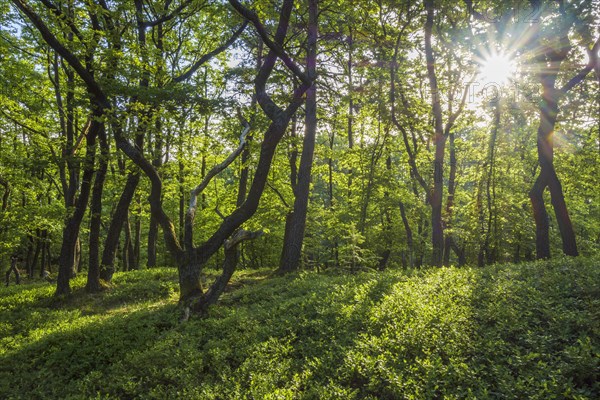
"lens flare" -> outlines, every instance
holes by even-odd
[[[515,65],[509,56],[502,54],[492,54],[482,62],[479,75],[484,82],[485,83],[494,83],[500,85],[506,84],[513,75],[515,70]]]

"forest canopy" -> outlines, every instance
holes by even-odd
[[[86,291],[97,292],[110,285],[114,272],[168,265],[178,268],[179,297],[187,312],[203,312],[220,297],[236,268],[271,268],[282,274],[302,268],[359,270],[451,265],[479,265],[549,258],[554,255],[598,255],[600,248],[600,10],[599,1],[372,1],[310,0],[251,1],[183,0],[86,1],[70,0],[0,0],[0,261],[7,278],[21,268],[29,277],[42,276],[56,283],[56,295],[69,295],[73,276],[86,273]],[[215,279],[205,283],[206,267],[222,271]]]

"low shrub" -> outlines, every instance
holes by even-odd
[[[179,324],[175,270],[156,269],[116,274],[114,289],[92,296],[81,293],[82,280],[75,280],[75,295],[59,304],[52,298],[52,287],[42,284],[2,289],[0,300],[0,398],[98,398],[287,399],[520,398],[600,398],[600,271],[597,260],[568,258],[514,265],[497,265],[484,268],[434,268],[380,272],[330,273],[302,272],[283,277],[267,277],[268,271],[243,271],[237,272],[231,288],[206,317]]]

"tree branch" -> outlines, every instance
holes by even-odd
[[[231,37],[227,42],[210,52],[204,55],[196,62],[184,73],[174,78],[173,77],[173,81],[178,83],[188,79],[196,72],[198,68],[211,59],[215,56],[224,51],[233,44],[238,37],[239,37],[246,27],[249,21],[245,21],[242,25]]]
[[[176,8],[170,13],[159,18],[155,20],[151,21],[144,22],[143,25],[146,27],[153,27],[168,21],[175,17],[178,14],[192,2],[194,0],[187,0],[183,2]]]
[[[238,13],[253,24],[264,43],[268,46],[270,50],[274,52],[290,70],[296,76],[304,83],[309,85],[311,84],[311,80],[305,72],[303,72],[284,50],[280,43],[271,39],[263,24],[260,21],[259,17],[254,11],[249,9],[244,6],[237,0],[229,0],[229,2]]]
[[[589,58],[588,64],[576,75],[572,78],[560,89],[561,95],[565,95],[569,91],[581,82],[597,65],[599,61],[598,58],[598,52],[600,49],[600,38],[598,38],[594,44],[592,48],[587,50]]]
[[[58,53],[64,58],[67,62],[77,73],[85,83],[89,91],[94,97],[99,106],[105,109],[110,108],[110,104],[105,94],[94,78],[91,72],[84,67],[76,56],[63,45],[49,29],[38,14],[34,12],[32,8],[23,0],[12,0],[13,4],[25,14],[36,27],[41,34],[43,39]]]
[[[244,128],[240,136],[240,142],[237,148],[222,162],[214,166],[207,174],[200,184],[191,191],[188,209],[185,218],[185,227],[184,238],[187,251],[193,251],[193,221],[194,221],[197,208],[197,201],[198,197],[211,181],[214,177],[228,167],[242,152],[246,144],[246,138],[251,128],[248,122],[241,114],[240,110],[238,108],[238,116],[243,124]],[[217,213],[224,219],[224,218],[220,212]]]
[[[465,87],[459,108],[450,116],[448,121],[445,127],[444,134],[445,135],[447,136],[454,125],[455,122],[462,112],[464,108],[469,90],[471,84],[467,84]]]
[[[83,36],[74,23],[68,16],[66,16],[62,10],[54,4],[48,0],[40,0],[48,9],[50,9],[55,16],[64,21],[81,43],[85,45]]]
[[[287,202],[279,190],[275,187],[268,181],[266,183],[269,188],[274,191],[281,201],[286,208],[291,209],[290,205]]]
[[[1,211],[3,212],[7,210],[8,208],[8,201],[11,191],[10,183],[1,176],[0,177],[0,186],[4,186],[4,193],[2,199],[2,206]]]

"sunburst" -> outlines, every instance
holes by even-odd
[[[481,61],[479,76],[484,84],[492,84],[503,85],[509,82],[510,79],[514,76],[515,70],[515,63],[508,55],[501,53],[493,53]]]

